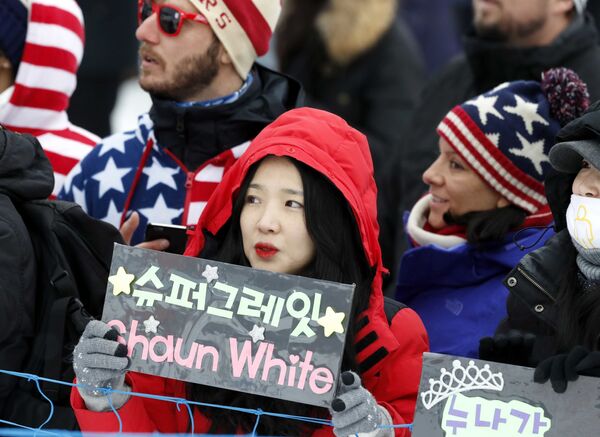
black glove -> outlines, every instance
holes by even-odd
[[[596,351],[590,351],[582,346],[577,346],[568,353],[555,355],[542,361],[537,367],[534,374],[534,381],[538,383],[545,383],[550,379],[552,387],[556,393],[564,393],[567,387],[568,381],[575,381],[581,375],[600,377],[600,352]]]
[[[485,337],[480,339],[479,352],[479,358],[485,360],[515,365],[530,366],[533,347],[536,339],[535,335],[531,333],[512,329],[506,333],[498,334],[493,337]]]

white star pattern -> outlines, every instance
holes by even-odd
[[[487,94],[491,94],[496,93],[506,88],[510,85],[510,82],[504,82],[497,86],[487,93]]]
[[[499,147],[500,137],[500,133],[489,133],[491,134],[486,134],[486,137],[497,147]]]
[[[544,139],[534,142],[530,142],[517,132],[517,136],[521,143],[522,149],[513,148],[508,150],[515,155],[529,159],[533,164],[536,171],[542,176],[542,162],[549,162],[548,156],[544,152],[544,147],[545,141]]]
[[[265,327],[259,327],[255,324],[252,329],[253,330],[249,331],[249,335],[251,336],[253,343],[256,343],[258,341],[264,340],[265,339],[264,335]]]
[[[218,272],[218,266],[213,267],[207,264],[203,273],[202,272],[202,276],[206,278],[208,283],[212,282],[213,280],[217,280],[219,279]]]
[[[137,211],[148,219],[148,223],[173,223],[174,220],[181,215],[182,211],[180,208],[169,208],[166,204],[163,194],[160,194],[157,199],[153,207],[145,208],[141,208]]]
[[[109,223],[118,228],[119,227],[122,213],[117,209],[115,204],[113,200],[111,200],[109,204],[108,210],[106,216],[100,220]]]
[[[160,323],[160,321],[156,320],[152,314],[147,320],[143,321],[144,326],[146,334],[147,333],[152,333],[157,334],[157,328]]]
[[[178,169],[174,168],[169,168],[161,165],[155,157],[152,157],[152,166],[143,168],[143,172],[148,178],[146,189],[149,189],[159,184],[163,184],[175,190],[177,189],[177,186],[174,177],[179,171]]]
[[[503,108],[506,112],[514,114],[522,118],[529,136],[533,134],[533,123],[537,122],[547,126],[549,125],[548,121],[537,112],[539,107],[538,104],[525,101],[521,96],[515,94],[516,103],[515,107],[507,106]]]
[[[125,142],[131,139],[134,135],[130,132],[129,133],[125,132],[126,133],[117,133],[108,137],[104,139],[99,151],[98,156],[99,157],[109,152],[109,151],[116,150],[122,154],[125,154]]]
[[[81,206],[83,210],[87,213],[87,207],[84,190],[82,189],[78,189],[74,184],[72,188],[72,193],[73,201]]]
[[[317,323],[324,328],[324,333],[325,337],[328,337],[335,332],[340,334],[344,332],[342,322],[345,317],[345,313],[341,312],[340,313],[336,312],[332,307],[327,306],[325,315],[318,319]]]
[[[92,176],[93,179],[99,182],[98,194],[98,198],[102,198],[106,192],[112,189],[124,193],[125,190],[122,181],[123,177],[133,169],[129,168],[118,168],[115,163],[112,157],[107,160],[107,162],[104,170]]]
[[[498,100],[498,96],[489,96],[481,95],[474,99],[469,101],[464,104],[469,105],[475,106],[478,110],[480,119],[484,126],[488,121],[488,115],[493,115],[502,120],[504,120],[504,118],[500,112],[494,106]]]

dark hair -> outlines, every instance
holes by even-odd
[[[557,296],[556,305],[558,310],[557,333],[557,346],[559,352],[565,352],[577,345],[582,345],[591,350],[597,350],[600,331],[600,284],[590,284],[584,288],[581,285],[580,273],[576,263],[577,249],[570,243],[564,254],[564,262],[566,267],[559,282],[559,292]]]
[[[304,210],[307,229],[315,245],[315,258],[301,275],[309,277],[356,285],[342,365],[342,370],[353,370],[359,374],[355,349],[355,317],[367,308],[375,270],[368,263],[354,215],[347,201],[338,189],[320,173],[303,163],[290,159],[301,175],[304,195]],[[264,410],[298,416],[327,417],[329,413],[324,409],[292,402],[199,385],[191,385],[190,397],[195,401],[246,408],[260,408]],[[240,215],[245,202],[245,194],[261,160],[249,169],[234,203],[231,218],[202,253],[202,257],[245,266],[250,265],[244,254],[240,225]],[[203,411],[213,422],[210,432],[228,433],[251,432],[256,420],[254,416],[246,414],[233,414],[223,409],[209,408]],[[318,425],[266,416],[261,416],[259,433],[265,435],[306,435]]]
[[[451,215],[448,211],[443,217],[446,223],[451,224],[461,225],[466,227],[466,238],[469,243],[474,245],[501,242],[508,233],[522,225],[527,215],[526,211],[512,204],[507,206],[486,211],[482,211],[470,212],[460,216]]]

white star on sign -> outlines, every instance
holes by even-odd
[[[259,327],[255,324],[252,329],[253,330],[249,331],[249,335],[251,336],[253,343],[256,343],[258,341],[263,340],[265,339],[264,335],[265,327]]]
[[[170,168],[161,166],[156,158],[152,156],[152,166],[143,168],[143,172],[148,178],[146,189],[149,189],[159,184],[163,184],[175,190],[177,189],[177,186],[174,177],[179,171],[178,169],[174,168]]]
[[[107,162],[104,170],[91,177],[93,179],[99,182],[98,193],[98,197],[101,198],[108,190],[114,189],[123,194],[125,190],[122,182],[122,178],[131,171],[131,168],[118,168],[115,163],[113,158],[111,156]]]
[[[515,94],[516,105],[512,107],[507,105],[503,108],[506,112],[514,114],[522,118],[529,135],[533,134],[533,123],[537,122],[547,126],[549,125],[548,121],[537,112],[539,107],[538,104],[525,101],[521,96]]]
[[[513,148],[508,151],[517,156],[523,157],[529,159],[533,164],[537,172],[542,176],[542,162],[549,162],[548,156],[544,152],[544,148],[545,140],[540,140],[532,143],[527,140],[517,132],[517,136],[521,143],[523,149],[519,149]]]
[[[122,293],[129,295],[131,292],[130,286],[135,277],[133,274],[128,274],[122,266],[120,266],[117,271],[117,274],[109,276],[108,280],[113,286],[113,295],[116,296]]]
[[[174,220],[182,214],[182,210],[178,208],[169,208],[166,203],[162,194],[160,194],[157,199],[153,207],[146,208],[142,208],[138,209],[138,212],[145,216],[149,223],[173,223]]]
[[[203,277],[205,277],[208,283],[212,282],[213,280],[217,280],[219,279],[218,272],[218,266],[213,267],[207,264],[203,273],[202,274]]]
[[[152,314],[147,320],[143,321],[145,332],[148,333],[153,332],[151,333],[157,334],[157,328],[160,323],[160,321],[156,320]]]
[[[470,105],[475,106],[478,110],[480,119],[483,124],[486,125],[488,120],[488,114],[493,115],[502,120],[505,118],[498,111],[495,107],[498,97],[496,96],[487,96],[481,95],[474,99],[466,102],[465,105]]]
[[[345,313],[341,312],[339,313],[335,312],[332,307],[328,306],[326,309],[325,315],[318,319],[316,322],[324,328],[324,333],[325,337],[329,337],[333,333],[343,333],[344,329],[342,323],[345,317]]]

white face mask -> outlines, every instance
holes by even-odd
[[[567,225],[569,233],[574,241],[586,249],[595,249],[600,248],[600,199],[572,194],[570,203],[566,213]]]

